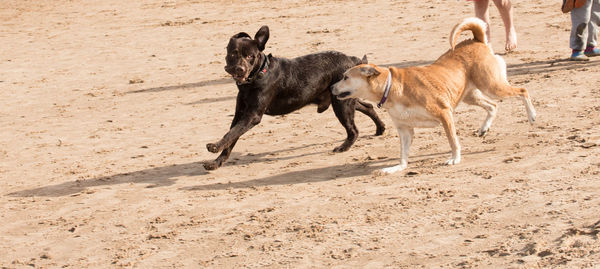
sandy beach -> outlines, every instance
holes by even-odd
[[[320,114],[313,104],[285,116],[265,116],[261,123],[240,138],[228,162],[215,171],[205,171],[201,162],[217,158],[204,145],[218,141],[227,131],[234,115],[237,86],[224,70],[226,46],[231,35],[244,31],[252,36],[264,24],[271,28],[265,52],[278,57],[294,57],[325,50],[335,50],[359,57],[366,54],[372,64],[402,67],[430,64],[449,49],[448,35],[455,24],[474,14],[471,1],[98,1],[4,1],[0,6],[0,244],[0,268],[544,268],[599,268],[600,256],[600,56],[584,63],[568,62],[570,17],[560,12],[560,1],[512,1],[519,48],[507,55],[504,51],[504,28],[497,9],[491,5],[491,45],[507,61],[509,83],[528,88],[539,117],[534,125],[530,125],[520,99],[503,99],[492,128],[483,139],[474,134],[487,114],[482,109],[462,104],[455,115],[464,157],[459,165],[445,166],[450,149],[442,128],[416,129],[407,170],[380,177],[373,172],[399,162],[400,142],[387,111],[376,109],[387,127],[383,136],[373,136],[376,128],[369,118],[357,112],[356,122],[361,135],[349,152],[331,152],[347,136],[331,109]]]

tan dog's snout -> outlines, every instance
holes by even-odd
[[[371,90],[373,81],[376,80],[381,73],[376,65],[368,64],[362,64],[351,68],[345,72],[343,78],[332,86],[332,92],[338,99],[359,98],[370,99],[372,92]]]
[[[369,88],[368,81],[369,78],[378,76],[380,73],[373,65],[365,64],[361,64],[350,69],[345,72],[343,78],[332,86],[332,93],[339,99],[354,98],[358,98],[362,96],[355,96],[362,89]]]
[[[354,92],[349,86],[347,82],[348,82],[348,77],[344,74],[344,78],[336,83],[332,86],[332,94],[336,96],[337,98],[341,100],[349,97]]]

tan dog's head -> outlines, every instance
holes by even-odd
[[[376,65],[370,64],[362,64],[349,69],[345,72],[343,78],[332,86],[332,92],[339,100],[350,98],[359,98],[374,101],[381,99],[381,95],[376,93],[379,83],[377,78],[381,73]]]

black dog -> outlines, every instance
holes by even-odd
[[[354,122],[355,109],[371,117],[377,127],[375,136],[383,134],[385,127],[371,105],[355,99],[338,100],[331,94],[330,87],[342,78],[344,71],[356,65],[367,62],[365,56],[362,61],[356,57],[347,56],[339,52],[331,51],[312,54],[292,59],[277,58],[262,52],[269,37],[269,30],[267,26],[262,26],[253,39],[246,33],[242,32],[232,36],[227,47],[226,65],[225,70],[235,79],[239,91],[237,97],[235,113],[230,129],[219,142],[206,144],[208,151],[213,153],[222,152],[214,161],[204,163],[205,170],[213,170],[221,166],[228,158],[239,137],[261,121],[263,114],[272,115],[281,115],[290,113],[309,104],[318,104],[318,113],[324,112],[331,103],[336,116],[346,130],[347,137],[343,144],[335,148],[333,152],[342,152],[348,150],[355,141],[358,135],[358,130]]]

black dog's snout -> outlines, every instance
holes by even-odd
[[[226,72],[233,75],[236,74],[242,74],[246,71],[245,70],[242,66],[225,66],[224,68]]]

